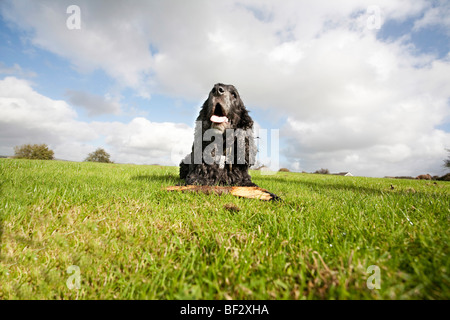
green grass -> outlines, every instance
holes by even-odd
[[[164,187],[178,184],[177,167],[170,167],[0,159],[0,299],[450,299],[449,258],[450,184],[446,182],[383,179],[290,173],[268,175],[252,172],[254,182],[280,196],[283,202],[268,202],[234,197],[165,191]],[[367,270],[372,264],[379,267],[381,289],[369,289],[366,282],[372,273]],[[80,289],[69,289],[66,283],[71,275],[67,271],[72,264],[79,267]]]

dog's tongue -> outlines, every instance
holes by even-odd
[[[219,123],[224,123],[228,122],[228,118],[225,116],[220,117],[215,115],[211,116],[210,120],[212,121],[210,122]]]

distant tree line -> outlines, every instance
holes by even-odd
[[[13,158],[18,159],[45,160],[54,160],[54,151],[49,148],[47,144],[26,144],[14,147],[14,154]],[[88,154],[88,157],[84,161],[92,162],[113,163],[110,159],[110,154],[106,152],[103,148],[99,148],[93,152]]]
[[[329,170],[327,169],[322,168],[320,169],[315,171],[314,174],[330,174]]]
[[[26,159],[49,160],[54,160],[54,151],[49,148],[47,144],[25,144],[23,145],[14,147],[14,154],[13,158],[20,159]],[[88,157],[84,161],[90,162],[113,163],[110,159],[110,154],[106,152],[103,148],[98,148],[93,152],[88,154]],[[330,174],[328,169],[321,168],[321,169],[315,171],[314,174]],[[450,168],[450,154],[447,159],[444,160],[444,168]],[[439,179],[447,180],[449,174],[442,177],[432,177],[432,179],[441,180]],[[283,172],[289,172],[288,168],[282,168],[278,171]],[[266,166],[262,165],[258,167],[253,168],[257,170],[261,169]],[[397,178],[406,178],[410,179],[411,177],[394,177]],[[446,149],[446,151],[450,152],[450,149]]]

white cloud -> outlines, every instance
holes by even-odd
[[[104,97],[100,96],[86,92],[79,91],[73,90],[67,90],[66,95],[70,104],[74,105],[79,106],[87,110],[89,116],[93,116],[105,114],[119,114],[121,110],[119,98],[115,97],[111,97],[109,94]]]
[[[47,143],[55,152],[55,157],[61,159],[81,161],[98,146],[106,148],[115,162],[146,164],[156,163],[168,165],[177,165],[190,150],[193,138],[193,129],[183,124],[151,122],[143,118],[136,118],[126,124],[117,122],[94,122],[90,123],[76,120],[77,115],[73,108],[64,101],[51,99],[36,92],[27,81],[12,77],[8,77],[0,81],[0,155],[12,155],[14,146],[29,143]]]
[[[417,31],[428,27],[437,26],[441,26],[450,36],[450,3],[446,0],[437,1],[437,6],[432,6],[430,5],[421,19],[415,21],[413,30]]]
[[[100,68],[121,84],[135,89],[140,95],[148,97],[155,92],[195,100],[205,97],[213,84],[220,81],[235,84],[245,102],[255,108],[274,109],[289,120],[279,133],[287,144],[280,150],[293,167],[312,171],[324,166],[334,171],[350,170],[355,174],[379,176],[405,174],[438,173],[450,135],[436,128],[449,120],[450,76],[450,62],[425,55],[417,56],[408,37],[387,43],[376,38],[377,29],[366,28],[372,13],[366,10],[374,1],[349,0],[332,3],[322,0],[311,2],[287,1],[255,1],[182,1],[135,1],[133,7],[125,2],[95,1],[76,1],[81,8],[82,30],[65,29],[66,9],[74,1],[14,1],[3,7],[3,16],[10,21],[20,21],[21,28],[29,29],[30,42],[68,59],[77,70],[84,73]],[[165,157],[157,151],[160,146],[154,138],[162,129],[158,124],[142,119],[136,119],[128,124],[95,123],[95,130],[106,136],[109,143],[124,156],[130,150],[120,149],[125,146],[141,157],[150,152],[157,157]],[[443,2],[433,8],[427,1],[381,0],[376,3],[380,10],[382,21],[416,19],[415,30],[436,24],[447,26],[448,6]],[[172,132],[189,129],[169,126]],[[127,132],[127,142],[118,143]]]
[[[333,36],[343,36],[335,40],[335,45],[355,35],[350,29],[358,25],[358,31],[374,34],[365,27],[370,14],[366,12],[372,1],[351,0],[334,4],[324,0],[311,2],[286,1],[282,4],[271,1],[227,1],[215,2],[195,0],[187,2],[167,1],[135,1],[132,6],[125,1],[75,1],[81,10],[81,30],[69,30],[66,26],[66,8],[74,2],[67,0],[57,2],[43,0],[41,1],[11,1],[2,7],[3,16],[11,22],[20,21],[20,28],[31,29],[30,41],[36,45],[66,58],[81,72],[88,72],[100,68],[124,85],[132,87],[145,96],[149,96],[152,90],[196,99],[199,95],[204,95],[211,85],[219,81],[241,84],[253,94],[259,93],[262,85],[268,86],[275,81],[284,84],[294,82],[302,58],[304,49],[318,42],[322,43],[327,54],[332,54],[333,45],[325,45],[330,37],[321,37],[335,28],[345,29],[347,33]],[[392,1],[384,0],[377,3],[385,19],[390,18],[401,19],[416,14],[425,7],[426,1]],[[291,68],[290,76],[286,78],[286,71]],[[157,52],[151,52],[150,47],[156,48]]]
[[[35,73],[31,71],[23,70],[21,66],[16,63],[11,67],[7,67],[4,63],[0,61],[0,74],[11,75],[28,78],[31,78],[36,77],[36,73]]]
[[[74,1],[47,1],[27,1],[11,2],[4,6],[2,12],[5,18],[18,23],[23,28],[33,30],[30,40],[34,45],[50,51],[68,59],[78,71],[87,73],[100,68],[123,85],[131,87],[139,91],[141,95],[148,97],[149,93],[142,83],[150,69],[154,60],[148,50],[149,43],[144,30],[139,31],[139,25],[134,25],[134,19],[139,17],[143,18],[143,13],[135,9],[136,7],[123,2],[117,5],[113,5],[107,1],[86,2],[80,1],[81,13],[81,30],[71,30],[66,27],[66,20],[71,16],[65,11]]]
[[[123,163],[156,164],[177,165],[191,149],[194,135],[193,129],[186,125],[171,123],[158,123],[152,122],[144,118],[139,117],[126,124],[117,122],[109,123],[99,122],[95,122],[91,125],[98,132],[103,135],[106,143],[115,154],[114,161]]]
[[[38,93],[32,89],[29,82],[13,77],[8,77],[0,81],[0,138],[3,153],[17,144],[32,143],[46,143],[53,146],[65,143],[67,139],[73,141],[88,141],[95,138],[95,132],[89,128],[87,123],[76,121],[76,113],[66,102],[59,100],[53,100]],[[11,154],[10,150],[7,154]]]

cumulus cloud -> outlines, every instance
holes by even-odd
[[[323,70],[315,70],[309,84],[306,80],[296,94],[295,102],[300,106],[290,105],[288,120],[284,132],[290,145],[286,150],[286,155],[293,162],[300,158],[306,170],[328,166],[333,171],[349,170],[355,174],[376,176],[391,175],[401,172],[405,174],[414,174],[424,171],[440,173],[440,165],[445,155],[444,148],[450,139],[450,135],[435,127],[449,121],[450,113],[448,103],[450,95],[450,90],[446,84],[449,80],[450,65],[449,61],[435,61],[421,57],[417,58],[409,53],[408,47],[401,43],[379,43],[374,37],[348,38],[343,42],[343,37],[337,35],[329,39],[332,48],[339,48],[334,55],[327,55],[329,60],[322,64]],[[324,57],[320,51],[315,51],[308,66],[317,66]],[[333,41],[341,41],[340,45],[334,44]],[[346,81],[342,81],[343,73]]]
[[[44,1],[40,2],[30,1],[10,2],[2,7],[2,13],[4,17],[12,22],[19,22],[21,28],[32,30],[32,36],[28,39],[32,44],[68,59],[75,69],[80,72],[87,73],[99,69],[103,70],[121,84],[136,89],[142,96],[149,97],[149,92],[143,87],[142,82],[153,63],[153,59],[148,50],[149,42],[144,30],[139,30],[139,26],[134,24],[135,18],[143,17],[141,12],[127,2],[121,2],[114,5],[107,1],[80,1],[81,11],[81,29],[68,29],[66,23],[70,16],[66,11],[73,1]]]
[[[186,125],[173,123],[155,123],[142,118],[135,118],[128,123],[110,122],[86,122],[77,120],[77,113],[67,102],[60,100],[53,100],[36,92],[28,81],[12,77],[8,77],[0,81],[0,155],[11,155],[14,146],[29,143],[47,143],[55,152],[55,157],[61,159],[81,161],[98,146],[106,148],[115,162],[146,164],[157,163],[176,166],[190,149],[193,137],[193,129]]]
[[[166,122],[162,123],[152,122],[144,118],[138,117],[126,124],[117,122],[110,123],[98,122],[93,122],[92,127],[104,137],[106,143],[115,153],[114,161],[125,163],[153,164],[178,165],[191,148],[194,132],[192,128],[186,125]]]
[[[105,114],[117,114],[121,111],[120,104],[119,100],[108,95],[104,97],[86,92],[73,90],[67,90],[66,94],[68,98],[68,102],[74,105],[79,106],[87,110],[89,116],[95,116]]]
[[[18,64],[16,63],[12,65],[14,66],[9,67],[4,64],[4,63],[0,61],[0,74],[8,75],[12,75],[21,77],[30,78],[36,77],[36,73],[35,73],[31,71],[25,70]]]
[[[413,30],[417,31],[429,27],[436,26],[440,27],[450,36],[450,3],[445,0],[441,0],[439,1],[434,1],[434,6],[430,4],[422,18],[415,21],[414,25]]]
[[[290,168],[312,171],[324,166],[334,171],[350,170],[355,174],[376,176],[404,174],[439,173],[450,135],[437,127],[449,121],[449,90],[450,59],[437,60],[432,55],[418,55],[408,36],[387,42],[377,38],[377,28],[368,28],[368,22],[379,17],[382,21],[415,19],[415,30],[438,24],[447,27],[448,5],[443,0],[432,7],[428,1],[377,0],[380,16],[376,18],[370,8],[372,1],[349,0],[332,3],[322,0],[311,2],[285,1],[281,3],[270,1],[163,1],[135,1],[132,6],[124,1],[76,1],[81,8],[82,30],[69,30],[65,27],[66,9],[74,1],[43,1],[12,1],[2,7],[3,16],[10,21],[20,21],[20,27],[29,31],[29,40],[34,44],[68,59],[77,71],[84,72],[101,69],[123,86],[132,88],[145,98],[154,93],[161,93],[190,100],[202,98],[215,82],[234,83],[246,103],[259,110],[274,110],[287,121],[279,133],[284,144],[280,149]],[[162,130],[158,124],[138,118],[127,124],[96,123],[92,128],[106,136],[110,144],[118,150],[127,145],[143,158],[150,149],[156,156],[160,150],[150,140]],[[169,131],[176,133],[189,128],[170,127]],[[119,137],[128,136],[126,144],[118,144]],[[110,105],[103,110],[118,110]]]
[[[63,144],[68,140],[77,141],[81,142],[90,140],[96,137],[96,133],[91,129],[87,123],[76,121],[76,112],[65,101],[59,100],[53,100],[40,94],[33,89],[28,81],[11,77],[7,77],[0,81],[0,139],[3,153],[10,154],[10,150],[15,145],[27,143],[46,143],[53,146]]]

